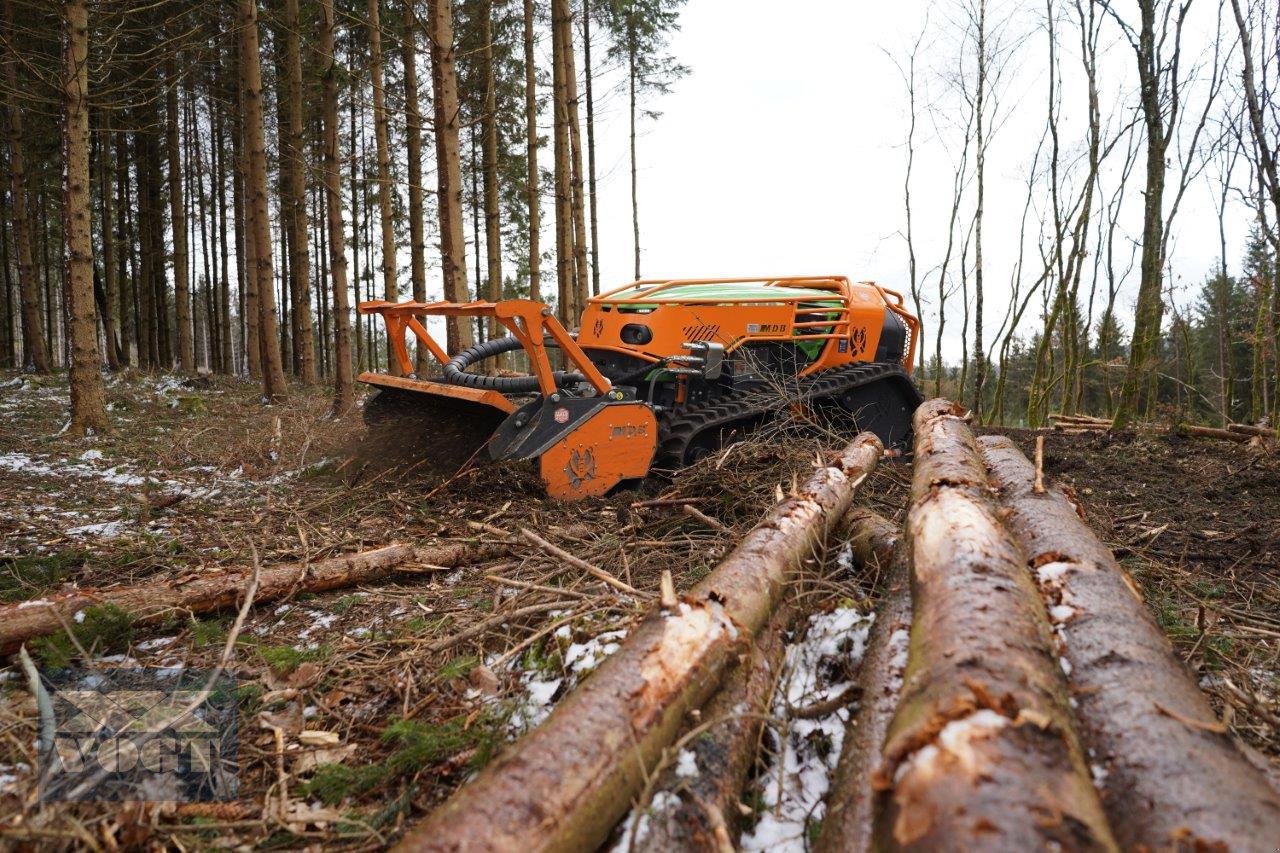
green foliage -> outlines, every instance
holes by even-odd
[[[286,674],[297,668],[303,662],[325,660],[331,653],[331,648],[326,645],[320,645],[313,649],[298,649],[290,645],[282,645],[260,648],[258,652],[263,661],[274,671],[280,674]]]
[[[452,680],[464,676],[480,662],[477,657],[468,655],[455,658],[444,665],[438,670],[438,676],[443,680]]]
[[[117,605],[108,603],[85,608],[82,620],[70,624],[75,640],[64,630],[56,634],[35,639],[31,644],[32,655],[47,669],[60,669],[69,665],[79,653],[76,644],[90,654],[118,653],[126,649],[134,636],[133,624],[134,618],[130,613]]]
[[[224,644],[232,621],[229,616],[220,618],[203,620],[193,620],[189,630],[193,647],[200,648]]]
[[[0,602],[18,602],[34,598],[56,587],[75,568],[88,559],[88,552],[76,549],[70,549],[51,554],[37,556],[7,557],[0,561]]]
[[[357,797],[383,787],[401,778],[416,773],[433,764],[468,749],[476,750],[467,763],[473,770],[488,762],[502,741],[503,717],[487,712],[467,726],[466,715],[461,715],[439,723],[429,723],[416,720],[395,720],[380,734],[380,742],[393,749],[382,762],[356,765],[328,764],[319,766],[311,779],[302,786],[303,796],[317,798],[329,805],[335,805],[350,797]]]
[[[341,614],[346,612],[361,602],[363,598],[357,595],[347,595],[338,599],[331,604],[330,608],[333,612]]]

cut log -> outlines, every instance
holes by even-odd
[[[1084,415],[1070,415],[1057,413],[1053,413],[1048,416],[1050,420],[1066,423],[1081,423],[1102,425],[1108,427],[1112,426],[1112,420],[1110,419]]]
[[[913,614],[908,663],[900,702],[889,728],[874,783],[884,794],[878,798],[874,830],[877,846],[916,849],[1117,850],[1075,734],[1048,618],[1019,546],[1001,525],[972,433],[955,405],[937,399],[923,404],[915,413],[915,469],[906,532],[912,572]]]
[[[55,633],[71,623],[76,613],[90,606],[112,604],[132,614],[136,625],[153,625],[177,613],[197,615],[235,607],[253,571],[241,569],[217,572],[167,583],[158,582],[147,585],[104,589],[84,589],[35,601],[0,607],[0,653],[11,653],[30,638]],[[414,563],[453,567],[502,555],[507,549],[463,544],[419,548],[401,544],[301,565],[294,564],[262,569],[255,603],[265,603],[295,592],[320,592],[371,582],[394,574],[401,565]]]
[[[723,688],[701,710],[700,721],[709,727],[685,747],[690,757],[676,757],[654,789],[670,796],[653,798],[646,810],[646,831],[634,841],[634,850],[655,853],[666,851],[717,851],[734,850],[740,831],[739,805],[742,788],[756,759],[762,725],[779,678],[786,649],[785,633],[792,620],[792,610],[784,604],[780,606],[752,645],[747,656],[726,678]],[[628,814],[622,828],[634,817]]]
[[[1277,431],[1274,427],[1269,427],[1245,424],[1232,423],[1226,428],[1232,432],[1237,432],[1249,436],[1255,436],[1274,439],[1277,438]]]
[[[1125,849],[1270,849],[1280,836],[1280,798],[1260,771],[1245,759],[1214,715],[1210,704],[1147,611],[1115,557],[1081,519],[1074,504],[1056,487],[1037,495],[1031,490],[1032,466],[1008,438],[989,435],[980,440],[982,453],[1006,514],[1006,523],[1021,542],[1057,627],[1083,737],[1117,839]]]
[[[847,535],[847,542],[852,549],[854,561],[865,570],[888,571],[893,563],[896,548],[901,536],[901,528],[872,510],[861,507],[853,507],[846,513],[843,524]]]
[[[854,556],[865,568],[870,560],[880,559],[880,565],[889,569],[884,591],[868,641],[859,676],[862,692],[856,713],[849,721],[840,757],[827,798],[826,813],[815,849],[823,853],[871,849],[875,793],[871,779],[881,760],[881,748],[896,707],[906,663],[911,614],[910,571],[906,548],[898,544],[898,530],[883,517],[870,513],[854,525],[850,542],[866,542],[873,546],[862,550],[855,543]]]
[[[1247,443],[1252,435],[1226,429],[1183,424],[1178,427],[1178,431],[1188,436],[1213,438],[1241,443]]]
[[[622,646],[590,678],[560,702],[547,720],[487,766],[474,780],[414,828],[400,841],[400,850],[538,850],[595,849],[629,809],[644,785],[645,775],[682,728],[689,712],[698,708],[717,690],[725,673],[772,615],[791,576],[846,512],[857,485],[873,470],[883,451],[879,440],[865,432],[830,462],[817,469],[797,494],[783,500],[728,556],[673,609],[659,611],[638,625]]]

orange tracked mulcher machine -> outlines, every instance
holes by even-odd
[[[362,302],[360,313],[382,315],[401,376],[365,372],[358,378],[380,390],[364,407],[367,424],[385,423],[407,410],[428,415],[421,428],[448,430],[451,420],[465,419],[467,432],[496,426],[488,443],[492,459],[536,460],[550,496],[571,500],[604,493],[624,480],[643,477],[653,468],[673,469],[689,465],[721,444],[727,436],[756,426],[779,412],[822,413],[854,429],[874,431],[888,447],[909,448],[911,415],[922,398],[909,377],[921,326],[897,293],[870,282],[852,282],[842,276],[640,281],[589,299],[576,332],[564,328],[547,305],[525,299],[490,302]],[[431,316],[492,318],[510,333],[450,356],[429,333],[422,319]],[[528,354],[529,376],[470,372],[469,367],[517,348]],[[440,362],[440,376],[415,377],[405,337],[408,331]],[[557,348],[565,370],[555,370],[548,351]]]

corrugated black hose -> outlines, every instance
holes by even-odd
[[[473,346],[455,355],[443,368],[443,377],[446,383],[467,387],[515,394],[540,392],[540,387],[536,376],[506,377],[467,373],[466,369],[488,358],[522,348],[519,340],[512,336],[507,336],[490,340]],[[557,387],[561,388],[583,382],[585,378],[579,373],[573,372],[555,371],[554,376]]]

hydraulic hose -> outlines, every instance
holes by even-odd
[[[490,340],[473,346],[455,355],[443,368],[443,378],[447,383],[466,387],[518,394],[540,392],[540,387],[536,376],[504,377],[467,373],[466,369],[488,358],[522,348],[519,339],[509,336]],[[554,371],[556,387],[563,387],[586,381],[582,374]]]

